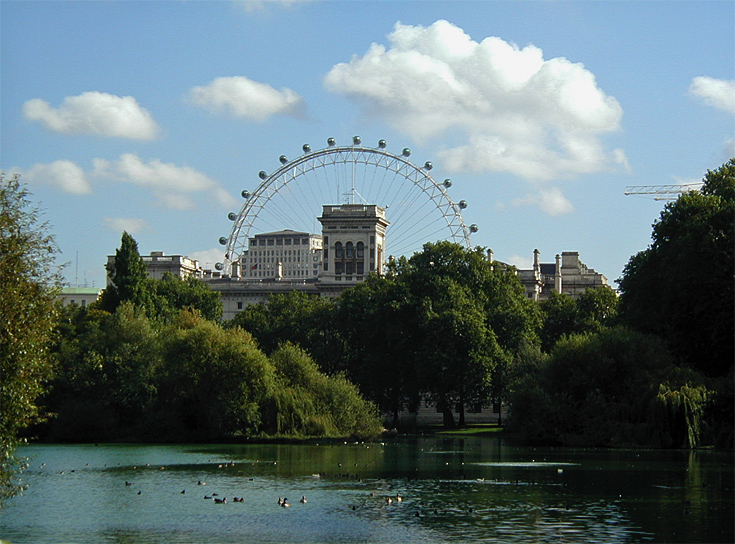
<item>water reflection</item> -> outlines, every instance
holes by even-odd
[[[733,538],[733,470],[731,456],[714,452],[681,452],[512,448],[499,439],[425,437],[380,443],[333,443],[197,446],[106,445],[102,446],[31,446],[21,452],[31,458],[31,467],[24,477],[31,489],[0,511],[0,537],[15,543],[192,543],[213,540],[220,542],[437,542],[459,541],[508,542],[731,542]],[[288,498],[289,508],[278,506],[278,498]]]

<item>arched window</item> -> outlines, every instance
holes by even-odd
[[[363,259],[364,257],[364,243],[360,241],[356,244],[357,258],[359,259]]]
[[[347,242],[346,245],[346,258],[349,259],[353,259],[354,257],[354,247],[352,242]]]
[[[335,245],[335,258],[338,259],[342,259],[343,257],[343,247],[341,242],[336,242]]]

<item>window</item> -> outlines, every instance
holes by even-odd
[[[357,254],[357,258],[360,259],[364,258],[364,243],[360,241],[361,242],[358,242],[356,246]]]
[[[242,301],[238,301],[237,304],[237,308],[238,310],[242,310],[243,308],[243,303]]]
[[[359,260],[356,264],[356,273],[359,274],[364,274],[364,262],[360,261]]]
[[[353,259],[354,257],[354,246],[352,242],[347,242],[346,245],[346,258],[349,259]]]
[[[342,259],[343,257],[343,247],[341,242],[337,242],[335,245],[335,258],[338,259]]]
[[[349,275],[353,274],[354,272],[354,263],[349,261],[345,263],[346,268],[345,269],[345,273]]]
[[[343,273],[343,263],[339,262],[336,262],[335,265],[335,274],[339,275]]]

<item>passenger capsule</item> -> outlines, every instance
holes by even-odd
[[[335,139],[330,137],[331,138],[328,138],[327,142],[330,147],[332,147],[336,145],[336,141]]]
[[[309,153],[311,152],[311,148],[309,144],[303,144],[302,149],[304,153]]]
[[[402,155],[406,157],[410,156],[411,152],[409,148],[404,148],[402,152]]]
[[[222,245],[226,245],[227,243],[227,238],[223,237],[220,237],[219,239],[219,243]]]
[[[229,212],[227,217],[228,217],[229,220],[234,221],[237,219],[237,214],[233,212]]]
[[[470,231],[471,233],[475,233],[478,232],[478,227],[476,224],[472,224],[471,226],[470,224]]]
[[[467,200],[461,200],[459,203],[460,210],[461,209],[466,209],[468,205],[466,201]]]
[[[449,188],[452,186],[452,182],[451,179],[448,178],[444,180],[443,184],[445,188]]]
[[[431,170],[433,167],[433,166],[432,162],[428,161],[425,162],[424,168],[427,170]]]
[[[245,199],[247,199],[250,197],[250,193],[248,190],[244,190],[241,192],[241,196]]]
[[[264,171],[260,171],[258,175],[259,175],[260,179],[265,180],[267,177],[268,176],[266,172]]]
[[[279,162],[280,160],[281,164],[285,164],[288,162],[288,158],[284,155],[281,155],[279,158]]]
[[[353,139],[353,144],[356,145],[360,145],[361,143],[361,138],[358,136],[354,136]]]
[[[378,146],[380,149],[384,149],[387,145],[387,144],[386,140],[382,139],[378,141]]]
[[[219,262],[215,263],[215,269],[219,271],[222,271],[224,267],[223,263]]]

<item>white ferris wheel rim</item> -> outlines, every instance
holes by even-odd
[[[283,154],[279,159],[281,166],[271,174],[261,171],[259,175],[261,182],[253,192],[242,191],[245,202],[238,213],[230,212],[227,217],[234,222],[229,237],[220,239],[220,244],[227,246],[223,264],[218,262],[218,269],[228,270],[231,263],[237,262],[247,249],[250,236],[257,233],[251,232],[264,209],[279,193],[297,180],[316,170],[348,165],[352,166],[352,176],[351,196],[361,196],[355,187],[355,168],[358,164],[394,173],[393,181],[411,182],[414,190],[413,198],[425,197],[423,204],[432,203],[434,215],[443,219],[440,238],[452,240],[471,249],[470,233],[477,230],[476,225],[466,226],[460,212],[467,206],[465,201],[454,202],[446,191],[451,185],[451,180],[447,179],[441,184],[436,182],[429,172],[433,167],[432,163],[427,161],[422,168],[409,161],[410,149],[404,148],[400,156],[387,151],[385,140],[380,140],[376,148],[363,146],[356,135],[351,146],[338,146],[332,137],[328,139],[328,147],[313,152],[307,143],[302,148],[305,153],[290,161]]]

